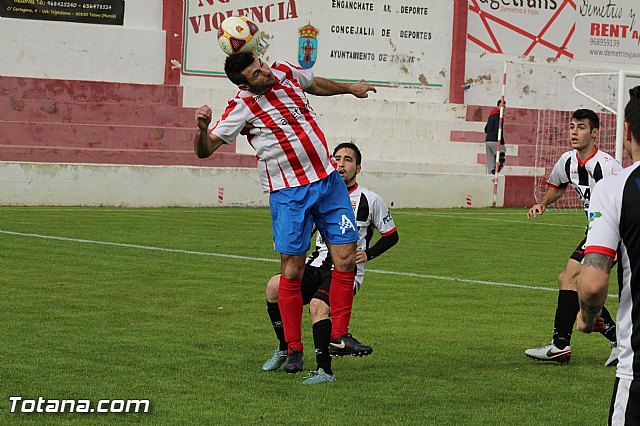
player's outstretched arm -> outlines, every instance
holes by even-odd
[[[311,85],[305,89],[306,92],[318,96],[329,96],[341,94],[351,94],[359,98],[368,98],[368,92],[377,92],[376,87],[363,81],[365,80],[361,80],[355,83],[343,83],[330,80],[320,77],[314,77]]]
[[[208,127],[211,121],[212,112],[209,106],[204,105],[196,110],[195,116],[197,127],[197,129],[194,141],[194,150],[198,158],[207,158],[221,146],[225,143],[217,136],[208,133]]]
[[[543,197],[540,203],[534,204],[529,210],[527,215],[528,219],[536,218],[538,214],[539,215],[543,215],[545,211],[547,206],[548,206],[562,197],[566,190],[567,186],[566,185],[559,187],[549,187],[547,191]]]

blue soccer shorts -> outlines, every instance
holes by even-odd
[[[359,241],[355,217],[346,186],[338,171],[330,173],[327,178],[299,187],[287,188],[272,192],[270,196],[270,203],[275,249],[281,253],[294,256],[304,254],[309,250],[312,231],[314,223],[325,240],[332,244],[345,244]]]

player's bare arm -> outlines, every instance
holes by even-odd
[[[365,80],[361,80],[355,83],[343,83],[330,80],[320,77],[314,77],[311,85],[305,89],[306,92],[318,96],[329,96],[341,94],[351,94],[358,98],[368,98],[368,92],[377,92],[376,87],[363,81]]]
[[[582,270],[578,280],[577,287],[580,303],[580,311],[577,317],[577,329],[582,332],[589,333],[593,331],[598,331],[598,326],[597,321],[602,311],[607,295],[609,276],[614,259],[606,255],[595,253],[587,253],[584,258]]]
[[[566,191],[567,185],[564,185],[560,187],[549,187],[547,191],[543,197],[540,203],[534,204],[528,212],[527,216],[529,220],[543,214],[548,206],[562,197]]]
[[[611,256],[595,253],[588,253],[585,257],[583,263],[585,266],[588,265],[598,269],[607,273],[608,274],[613,266],[614,260]]]
[[[197,125],[197,129],[194,141],[194,150],[198,158],[207,158],[221,146],[225,143],[222,140],[216,136],[208,133],[208,127],[211,121],[212,115],[212,111],[209,106],[204,105],[196,110],[195,116]]]

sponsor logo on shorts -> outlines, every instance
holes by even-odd
[[[350,228],[355,231],[357,232],[357,231],[351,220],[345,215],[342,215],[341,223],[340,224],[341,234],[343,234],[344,235],[346,231]]]

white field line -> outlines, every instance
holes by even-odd
[[[586,225],[568,224],[561,224],[541,222],[535,220],[527,220],[525,215],[522,220],[512,220],[497,218],[483,217],[477,214],[462,214],[428,213],[406,212],[393,212],[393,215],[406,215],[430,217],[465,220],[485,221],[520,224],[527,226],[547,226],[556,227],[579,228],[584,229]]]
[[[261,262],[276,263],[280,263],[280,260],[276,259],[261,258],[218,253],[166,248],[133,244],[121,243],[53,236],[30,233],[23,233],[4,230],[0,230],[0,234],[44,239],[60,241],[93,244],[129,248],[162,252],[209,256]],[[556,291],[555,288],[522,285],[518,284],[468,279],[407,272],[400,272],[371,269],[365,270],[370,273],[418,278],[483,285],[488,285],[544,291]],[[617,295],[609,294],[608,297],[617,297]]]
[[[526,220],[526,212],[492,212],[472,213],[462,212],[448,213],[426,212],[396,211],[392,211],[392,214],[400,216],[404,215],[464,220],[490,221],[497,222],[519,224],[527,226],[542,226],[576,228],[584,228],[584,225],[570,224],[561,224],[549,223],[533,220],[530,221]],[[116,208],[94,208],[72,207],[47,207],[47,210],[60,211],[89,211],[100,213],[126,212],[129,214],[133,212],[138,212],[141,214],[166,213],[169,209],[156,209],[142,208],[136,211],[136,209]],[[210,213],[215,214],[218,208],[200,208],[196,209],[180,209],[179,213]],[[24,210],[38,210],[43,208],[36,206],[18,206],[12,208]],[[552,211],[546,215],[575,215],[575,212]],[[499,218],[499,217],[512,216],[518,218],[513,220]],[[497,218],[484,216],[497,216]]]
[[[172,207],[162,208],[130,208],[124,207],[120,208],[116,207],[74,207],[56,206],[1,206],[8,209],[33,210],[70,211],[93,211],[97,213],[106,212],[125,212],[129,213],[133,211],[148,212],[161,212],[176,211],[182,213],[214,213],[220,209],[225,209],[234,208],[233,206],[217,207],[176,208]],[[512,211],[486,210],[481,212],[465,211],[461,209],[451,213],[438,213],[436,209],[431,210],[427,209],[423,212],[415,212],[408,209],[409,211],[391,210],[393,214],[422,215],[426,216],[439,215],[470,216],[475,217],[484,215],[491,216],[514,216],[522,218],[526,217],[526,210],[518,211]],[[576,212],[580,212],[583,210],[566,211],[548,208],[546,214],[555,216],[562,215],[576,215]],[[269,207],[265,207],[265,212]]]
[[[280,260],[272,259],[251,257],[216,253],[164,248],[123,243],[118,243],[65,237],[51,236],[29,233],[11,232],[13,231],[0,230],[0,234],[46,239],[53,240],[74,242],[121,247],[165,252],[186,254],[203,255],[243,260],[260,261],[265,262],[280,263]]]

